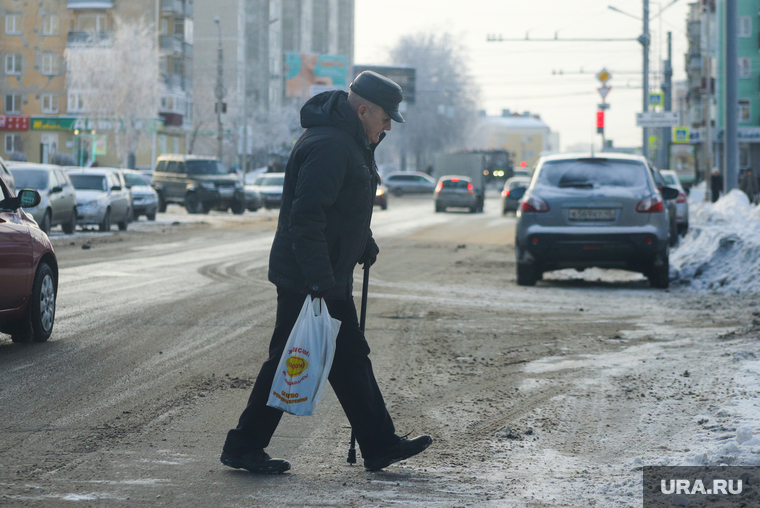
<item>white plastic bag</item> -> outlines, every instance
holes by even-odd
[[[337,336],[341,325],[340,321],[331,317],[322,298],[314,299],[308,295],[289,337],[279,363],[267,405],[295,415],[307,416],[313,414],[320,400],[330,372],[334,356]]]

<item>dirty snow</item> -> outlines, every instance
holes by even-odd
[[[751,205],[746,195],[736,188],[715,203],[701,201],[704,194],[704,182],[700,187],[693,189],[690,198],[690,230],[681,243],[671,254],[671,280],[677,284],[690,286],[698,291],[741,293],[760,293],[760,207]]]

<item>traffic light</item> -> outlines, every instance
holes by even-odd
[[[599,110],[596,114],[596,119],[597,133],[599,134],[603,134],[604,128],[604,112],[603,110]]]

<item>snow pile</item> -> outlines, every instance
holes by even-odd
[[[746,195],[738,189],[734,189],[715,203],[690,201],[690,230],[677,249],[671,253],[671,280],[682,285],[690,285],[694,290],[739,293],[760,292],[760,207],[751,205]],[[702,195],[703,189],[695,189],[691,194],[692,200]]]

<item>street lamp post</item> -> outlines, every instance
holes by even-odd
[[[223,108],[223,100],[226,94],[226,91],[223,82],[223,51],[221,34],[220,19],[219,17],[215,17],[214,21],[218,28],[219,40],[217,62],[217,83],[215,91],[217,120],[217,156],[221,162],[222,159],[223,151],[223,130],[221,117]]]

